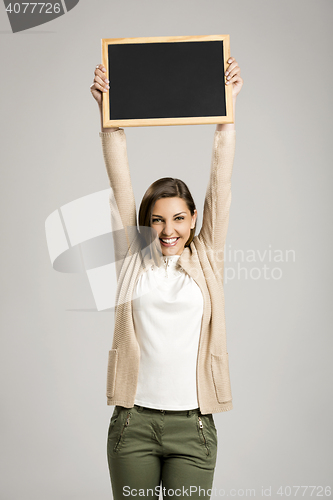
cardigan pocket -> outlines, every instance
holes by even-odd
[[[111,349],[109,352],[108,360],[107,379],[107,392],[106,394],[108,398],[112,398],[114,396],[115,388],[115,384],[117,365],[118,357],[118,353],[117,349]]]
[[[229,362],[228,353],[220,355],[216,355],[211,352],[211,365],[214,384],[217,397],[219,403],[223,403],[232,400],[232,397],[230,383],[229,366]]]

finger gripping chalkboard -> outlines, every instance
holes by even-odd
[[[119,39],[102,39],[103,63],[107,70],[110,88],[109,92],[103,94],[103,127],[162,125],[174,125],[208,123],[233,123],[231,95],[231,87],[225,85],[225,76],[226,62],[229,57],[229,35],[218,35],[217,36],[187,37],[162,37]]]

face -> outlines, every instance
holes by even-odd
[[[157,231],[159,237],[163,255],[180,255],[183,251],[186,243],[190,235],[190,231],[194,228],[197,215],[197,209],[192,217],[186,203],[182,198],[176,197],[171,197],[169,198],[162,198],[158,199],[153,207],[151,217],[151,227]],[[168,239],[172,240],[169,242],[163,242]]]

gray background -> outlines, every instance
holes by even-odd
[[[62,274],[52,270],[46,244],[44,225],[49,214],[64,204],[109,187],[100,147],[98,108],[90,93],[94,67],[101,61],[100,38],[113,37],[230,34],[231,54],[239,63],[244,84],[236,105],[237,142],[232,185],[233,194],[227,243],[227,248],[247,250],[295,250],[295,261],[276,263],[265,260],[266,266],[282,269],[281,279],[233,279],[225,284],[228,345],[234,410],[213,415],[218,429],[219,445],[214,487],[225,489],[228,496],[251,496],[228,491],[255,488],[255,499],[262,496],[261,488],[272,488],[272,497],[278,498],[277,489],[298,499],[305,493],[292,488],[297,485],[329,486],[332,478],[332,417],[331,356],[332,294],[331,171],[332,1],[281,1],[167,0],[93,1],[81,0],[74,10],[46,25],[13,35],[4,8],[0,8],[2,181],[1,186],[2,317],[1,350],[1,500],[108,499],[111,495],[106,456],[107,429],[113,407],[107,407],[105,393],[107,355],[112,343],[113,312],[97,313],[86,275]],[[215,125],[198,126],[150,127],[126,129],[128,152],[137,207],[146,188],[157,178],[168,175],[179,177],[189,185],[197,205],[200,225]],[[264,266],[259,261],[242,264],[247,268]],[[326,493],[316,488],[311,497]]]

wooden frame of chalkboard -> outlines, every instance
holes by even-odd
[[[231,85],[226,85],[225,73],[230,55],[230,42],[229,35],[210,35],[206,36],[179,36],[102,39],[102,62],[106,70],[110,88],[108,92],[103,94],[103,127],[122,127],[234,123]]]

